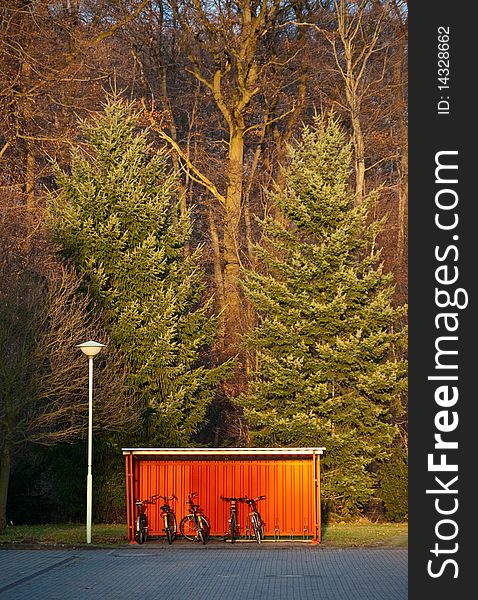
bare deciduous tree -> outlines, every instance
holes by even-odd
[[[0,229],[1,246],[0,251],[0,390],[0,532],[6,525],[5,511],[12,456],[17,449],[28,442],[46,445],[75,440],[84,436],[87,424],[88,404],[88,371],[85,359],[75,345],[89,339],[107,340],[100,326],[100,316],[98,312],[93,313],[87,298],[81,293],[81,283],[73,272],[62,267],[50,257],[41,237],[39,227],[32,231],[27,223],[15,219],[23,214],[13,204],[3,216]],[[98,358],[95,379],[95,425],[106,431],[119,431],[135,422],[134,397],[125,396],[125,374],[120,357],[111,351]],[[29,236],[33,243],[25,242]]]
[[[364,98],[374,92],[383,80],[386,63],[386,55],[385,50],[390,40],[384,41],[382,34],[383,24],[389,10],[388,2],[379,3],[368,0],[361,0],[357,2],[350,2],[346,0],[334,0],[336,26],[334,30],[326,34],[332,46],[334,56],[338,70],[343,80],[345,101],[344,106],[349,114],[352,128],[352,140],[354,148],[356,189],[356,202],[360,204],[365,194],[366,152],[362,121],[363,117],[362,110]],[[368,74],[370,62],[379,52],[383,66],[382,70],[375,79]]]

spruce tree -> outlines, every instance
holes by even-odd
[[[87,283],[88,292],[104,309],[112,342],[120,350],[130,375],[130,391],[142,398],[144,427],[136,443],[173,446],[187,444],[203,422],[218,383],[224,375],[224,367],[208,368],[201,363],[201,354],[215,338],[216,320],[210,316],[210,303],[201,303],[204,288],[198,250],[187,256],[184,248],[192,233],[189,215],[180,215],[177,182],[162,152],[154,152],[148,140],[149,131],[138,127],[139,116],[130,104],[117,97],[109,97],[102,111],[90,120],[80,122],[86,144],[80,145],[73,151],[71,174],[57,169],[58,192],[50,198],[51,222],[64,257],[72,261]]]
[[[393,287],[391,275],[384,273],[376,240],[382,224],[372,219],[371,209],[378,194],[372,194],[356,207],[353,192],[348,182],[351,174],[351,152],[336,118],[316,117],[312,127],[304,127],[300,141],[290,151],[290,161],[284,172],[285,187],[270,194],[272,203],[280,208],[281,218],[268,217],[259,222],[262,238],[257,250],[263,269],[243,271],[243,289],[258,313],[258,324],[247,340],[248,347],[255,352],[257,366],[252,375],[248,393],[239,399],[250,427],[251,443],[260,446],[326,446],[323,464],[323,498],[330,509],[343,515],[352,514],[370,498],[375,482],[373,462],[386,457],[395,433],[391,414],[401,408],[400,400],[406,389],[406,361],[402,358],[406,337],[403,321],[405,307],[394,308],[392,304]]]

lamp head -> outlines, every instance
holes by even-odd
[[[76,347],[80,348],[84,354],[88,357],[94,357],[100,352],[102,348],[106,347],[106,344],[99,343],[91,340],[77,345]]]

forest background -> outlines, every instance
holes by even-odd
[[[124,486],[121,447],[143,444],[234,446],[251,444],[255,432],[247,418],[247,397],[259,371],[260,351],[246,341],[264,318],[242,284],[243,272],[265,273],[264,258],[258,248],[267,236],[264,222],[271,218],[287,228],[294,220],[274,197],[289,190],[291,146],[304,143],[304,125],[314,128],[317,115],[333,114],[350,144],[351,166],[346,178],[352,194],[351,211],[359,209],[372,190],[379,189],[366,215],[369,225],[384,220],[372,254],[394,281],[392,304],[398,311],[407,299],[407,3],[399,0],[320,1],[238,0],[231,2],[128,0],[5,0],[0,7],[0,199],[1,393],[0,418],[0,528],[9,522],[75,521],[83,519],[87,368],[75,345],[90,338],[108,343],[108,350],[95,361],[95,521],[113,522],[124,518]],[[107,303],[84,255],[67,245],[68,235],[53,234],[47,209],[58,190],[75,195],[75,176],[80,190],[83,170],[71,160],[76,150],[85,152],[86,162],[101,157],[101,135],[84,129],[98,111],[104,111],[108,95],[126,100],[136,116],[129,134],[121,129],[128,120],[128,110],[103,140],[136,139],[133,130],[148,130],[148,148],[162,156],[156,175],[163,188],[158,216],[181,264],[181,277],[190,284],[184,291],[182,340],[197,340],[188,346],[189,366],[168,392],[176,404],[158,429],[147,416],[162,411],[145,402],[150,386],[134,355],[126,328],[112,329],[112,314],[132,314],[120,303]],[[407,392],[399,386],[393,398],[386,395],[386,422],[395,431],[384,451],[373,459],[355,443],[355,454],[343,453],[342,470],[367,472],[366,486],[345,501],[346,493],[325,499],[326,518],[353,518],[360,514],[399,521],[407,517]],[[184,403],[198,407],[199,421],[185,419]],[[177,272],[171,267],[162,280],[178,280]],[[175,436],[157,436],[168,426]],[[200,341],[199,329],[209,332]]]

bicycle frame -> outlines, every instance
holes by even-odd
[[[262,539],[264,539],[264,523],[256,505],[257,502],[266,498],[266,496],[259,496],[251,499],[246,497],[244,501],[248,504],[250,510],[249,517],[251,522],[254,535],[258,543],[261,543]]]
[[[237,522],[238,511],[237,507],[237,503],[245,501],[246,497],[242,498],[234,497],[225,497],[221,495],[220,498],[225,501],[230,503],[229,526],[229,530],[231,539],[231,543],[234,543],[237,536],[239,532],[239,526]]]
[[[183,517],[180,524],[180,529],[183,536],[190,541],[200,540],[204,545],[209,535],[210,528],[209,523],[207,518],[201,510],[199,504],[195,504],[193,500],[199,495],[196,491],[189,494],[188,499],[189,510],[188,514]],[[190,525],[192,519],[194,524],[192,529]]]
[[[137,509],[137,515],[135,521],[135,525],[134,536],[136,541],[140,544],[147,540],[148,535],[148,531],[147,506],[150,504],[156,504],[156,498],[160,497],[156,495],[152,495],[149,499],[140,500],[136,500],[135,505]]]
[[[174,512],[168,502],[172,500],[177,500],[177,498],[174,494],[170,496],[157,496],[164,500],[164,504],[160,507],[161,515],[160,515],[164,522],[164,529],[169,545],[175,539],[177,531],[176,522],[176,518]]]
[[[192,499],[198,495],[197,493],[192,493],[194,494],[190,494],[188,501],[189,507],[189,513],[194,516],[194,520],[198,529],[198,531],[202,528],[203,524],[202,520],[202,516],[199,505],[193,503]]]
[[[266,496],[260,496],[253,499],[246,496],[244,501],[249,505],[250,509],[250,515],[255,514],[259,516],[260,518],[260,515],[256,504],[257,502],[266,498]]]

